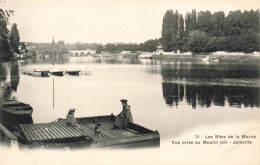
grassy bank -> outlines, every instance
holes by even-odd
[[[234,63],[251,64],[260,64],[260,56],[250,55],[214,55],[214,57],[218,58],[220,63]]]
[[[250,55],[209,55],[209,61],[215,59],[219,59],[219,63],[233,63],[250,64],[260,64],[260,56]],[[196,56],[188,55],[152,55],[152,58],[155,59],[160,59],[168,61],[173,61],[192,62],[203,62],[203,59],[207,57],[207,55],[194,55]]]

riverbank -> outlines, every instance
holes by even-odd
[[[213,62],[226,63],[231,63],[250,64],[260,64],[260,56],[256,55],[194,55],[196,56],[190,55],[183,55],[179,54],[175,55],[163,55],[153,54],[151,58],[154,59],[160,59],[170,61],[190,62]],[[209,56],[208,60],[205,59]]]

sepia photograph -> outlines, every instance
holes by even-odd
[[[123,164],[190,164],[219,164],[260,165],[260,23],[259,0],[145,0],[0,0],[0,164],[7,165],[25,164],[30,165],[44,165]]]

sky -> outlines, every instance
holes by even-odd
[[[259,9],[259,0],[173,0],[0,0],[0,7],[6,9],[11,9],[15,12],[8,22],[10,22],[9,29],[12,23],[16,23],[20,34],[20,40],[24,42],[38,42],[51,43],[53,36],[56,42],[62,40],[70,43],[74,43],[79,41],[91,43],[95,42],[104,44],[109,43],[121,42],[128,43],[140,43],[150,39],[161,38],[161,33],[163,17],[167,9],[179,10],[177,11],[184,15],[194,9],[197,11],[204,11],[208,10],[212,12],[224,11],[226,15],[230,11],[239,10],[255,10]]]

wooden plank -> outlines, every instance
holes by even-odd
[[[65,122],[67,121],[62,120],[60,123],[64,126],[69,130],[71,131],[72,134],[73,132],[74,137],[78,137],[83,136],[82,132],[78,130],[72,126],[68,126]]]
[[[81,127],[90,137],[93,137],[95,134],[96,133],[89,128],[82,124]]]
[[[120,134],[126,137],[134,136],[133,135],[133,134],[129,132],[124,129],[119,129]]]
[[[72,129],[72,127],[67,125],[64,121],[60,121],[59,123],[65,127],[67,131],[68,130],[73,136],[74,137],[78,137],[82,134],[78,135],[80,134],[77,132],[76,133],[74,129]]]
[[[38,132],[35,126],[31,124],[29,125],[28,126],[32,132],[32,133],[35,137],[36,142],[37,141],[40,141],[44,139],[42,138],[38,135]]]
[[[40,136],[42,135],[39,135],[39,134],[36,127],[34,126],[36,125],[29,124],[28,126],[29,128],[32,132],[35,137],[35,140],[38,141],[40,141],[44,139]]]
[[[36,126],[40,129],[42,134],[44,134],[45,137],[47,137],[47,140],[51,140],[52,138],[47,131],[46,129],[45,131],[45,127],[40,124],[39,124]]]
[[[55,129],[54,128],[52,123],[47,123],[44,125],[47,125],[50,130],[51,128],[51,130],[58,139],[63,139],[64,137]]]
[[[135,134],[140,134],[140,133],[134,130],[129,128],[126,128],[124,129]]]
[[[65,133],[63,132],[61,128],[56,126],[56,122],[54,123],[52,123],[53,128],[57,131],[59,132],[59,133],[62,137],[63,138],[69,138],[69,136]]]
[[[123,134],[122,129],[113,129],[115,130],[111,130],[111,134],[112,133],[117,136],[121,138],[128,137],[127,135]]]
[[[55,137],[53,133],[45,124],[41,123],[43,124],[40,124],[43,129],[44,127],[45,133],[46,133],[52,138],[49,140],[56,140],[57,139],[56,135]]]
[[[43,124],[41,125],[45,126],[46,129],[47,127],[49,135],[55,140],[59,139],[60,138],[56,135],[55,131],[54,133],[53,130],[47,125],[49,124]]]
[[[33,142],[34,141],[36,140],[35,137],[35,136],[32,131],[34,131],[30,129],[29,124],[24,124],[28,134]]]
[[[23,133],[25,136],[27,140],[27,141],[31,141],[31,139],[29,135],[27,134],[26,127],[25,129],[23,124],[19,124],[20,128],[21,128]]]
[[[118,137],[108,131],[104,129],[103,128],[102,133],[103,133],[108,137],[110,138],[108,139],[117,139]]]
[[[114,123],[112,122],[102,122],[101,125],[102,123],[101,128],[104,129],[109,130],[113,128],[114,127]]]
[[[58,126],[56,127],[59,127],[63,132],[67,134],[68,137],[74,137],[74,133],[73,135],[66,127],[63,127],[65,126],[58,122],[54,124]]]
[[[59,137],[59,138],[63,139],[68,137],[66,135],[65,137],[61,131],[60,133],[60,130],[56,128],[54,124],[52,123],[48,123],[49,125],[52,129]]]
[[[47,138],[48,140],[52,140],[52,138],[49,133],[46,129],[46,127],[41,124],[38,124],[38,126],[42,132]]]
[[[48,138],[43,132],[39,126],[38,128],[38,124],[36,124],[34,125],[36,129],[37,129],[39,134],[40,134],[43,139],[41,140],[45,140],[43,141],[48,140]]]

